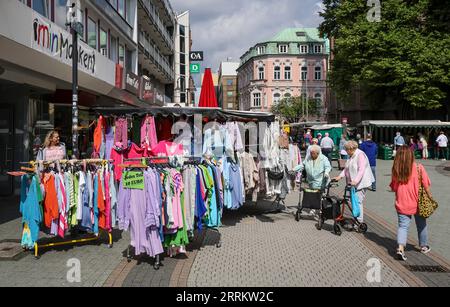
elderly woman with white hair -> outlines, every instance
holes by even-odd
[[[372,186],[372,184],[375,180],[372,172],[368,158],[365,153],[358,148],[359,146],[357,142],[353,141],[349,141],[345,143],[344,147],[350,158],[347,160],[345,168],[338,177],[335,177],[334,180],[338,181],[345,177],[347,181],[347,184],[352,186],[356,188],[357,196],[359,200],[360,206],[360,215],[358,218],[359,223],[363,223],[363,205],[367,189]]]
[[[303,162],[294,169],[295,171],[302,172],[304,168],[306,172],[306,179],[308,183],[310,189],[318,190],[322,188],[324,184],[325,179],[329,179],[329,175],[332,169],[328,159],[325,155],[322,154],[320,146],[316,145],[312,145],[308,148],[310,149],[310,153]]]

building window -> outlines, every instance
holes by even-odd
[[[291,80],[291,68],[290,66],[286,66],[285,69],[285,80]]]
[[[261,93],[254,93],[253,96],[253,107],[261,107]]]
[[[185,42],[185,38],[184,37],[180,37],[180,51],[181,53],[185,53],[186,49],[185,46],[186,46]]]
[[[227,80],[227,86],[233,86],[233,80]]]
[[[32,2],[32,6],[33,10],[34,10],[43,16],[49,19],[51,18],[51,9],[50,0],[33,0]]]
[[[110,59],[115,63],[119,62],[118,61],[117,50],[118,52],[118,42],[116,37],[111,36],[111,46]]]
[[[186,94],[185,93],[181,93],[180,96],[180,102],[182,103],[186,103]]]
[[[308,45],[300,45],[300,53],[303,54],[309,53],[308,52]]]
[[[273,104],[275,104],[275,105],[279,103],[281,99],[281,94],[279,93],[275,93],[273,97]]]
[[[318,66],[316,66],[315,69],[315,80],[321,80],[322,78],[322,68]]]
[[[108,34],[105,30],[101,29],[100,34],[100,51],[103,56],[108,57]]]
[[[180,36],[185,36],[185,26],[184,25],[181,25],[179,26]]]
[[[284,45],[279,45],[279,53],[288,53],[288,45],[286,45],[282,44]]]
[[[132,0],[125,0],[126,10],[126,19],[128,23],[132,25],[134,24],[134,20],[133,11],[131,9],[131,5],[130,1]]]
[[[88,36],[88,45],[94,49],[98,50],[97,49],[97,25],[95,21],[90,18],[88,18],[88,32],[87,30]]]
[[[117,9],[117,0],[109,0],[109,1],[114,8],[116,11]]]
[[[129,71],[134,72],[133,57],[133,51],[127,49],[126,52],[126,59],[125,57],[126,63],[126,69]]]
[[[281,78],[281,70],[280,66],[276,66],[274,69],[274,80],[280,80]]]
[[[234,108],[234,104],[232,103],[228,103],[228,109],[233,109]]]
[[[125,0],[118,0],[118,8],[117,8],[120,15],[124,17],[125,17]]]
[[[228,90],[227,95],[228,97],[232,97],[234,93],[235,92],[229,91]]]
[[[125,61],[125,47],[123,45],[119,44],[119,54],[118,61],[121,66],[124,67]]]
[[[66,5],[67,1],[65,0],[55,0],[55,22],[56,24],[64,29],[66,28],[66,20],[67,10]]]
[[[315,45],[314,48],[314,53],[322,53],[322,45]]]
[[[258,70],[258,76],[259,80],[264,80],[265,78],[265,76],[264,67],[259,67]]]
[[[308,70],[307,66],[302,66],[301,69],[301,80],[307,80]]]
[[[285,93],[284,96],[285,99],[288,99],[292,97],[290,93]]]
[[[266,50],[266,47],[264,46],[261,46],[257,47],[257,54],[260,55],[265,54]]]
[[[299,37],[305,37],[306,35],[306,33],[304,32],[296,32],[296,35]]]
[[[180,75],[186,75],[186,65],[180,65]]]

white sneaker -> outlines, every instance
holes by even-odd
[[[421,253],[426,254],[428,254],[431,250],[432,249],[428,246],[425,246],[421,248]]]

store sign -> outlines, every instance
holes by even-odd
[[[190,52],[190,60],[193,61],[204,61],[203,51],[192,51],[194,52]]]
[[[140,86],[139,78],[138,76],[131,72],[127,71],[126,73],[125,80],[125,90],[137,96],[139,95],[139,84]]]
[[[190,66],[190,73],[193,74],[200,73],[201,69],[201,65],[198,63],[191,63]]]
[[[150,78],[149,78],[146,76],[142,76],[141,79],[140,98],[140,99],[153,102],[154,96],[154,88],[151,82]]]
[[[126,189],[136,189],[143,190],[144,188],[144,176],[143,172],[131,171],[125,171],[123,175],[123,187]]]
[[[32,16],[33,20],[31,32],[32,34],[32,42],[31,47],[56,59],[69,65],[72,65],[72,35],[55,24],[48,21],[37,13],[33,12]],[[79,69],[96,77],[96,51],[87,45],[80,41],[78,42],[78,59]]]

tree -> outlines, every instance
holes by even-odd
[[[300,121],[301,119],[306,120],[306,109],[305,98],[302,96],[295,97],[287,98],[282,99],[279,103],[275,104],[271,107],[271,112],[276,115],[281,117],[286,120],[290,123],[295,123]],[[321,115],[322,107],[320,101],[309,97],[308,102],[308,112],[310,117],[315,117],[319,118]]]
[[[448,49],[450,42],[450,8],[447,1],[437,0],[382,0],[381,5],[381,22],[370,22],[366,17],[370,8],[365,1],[333,0],[323,0],[325,9],[321,15],[324,19],[319,28],[322,36],[332,37],[335,41],[332,69],[329,75],[330,85],[339,99],[349,102],[352,89],[359,87],[371,94],[365,98],[387,96],[392,98],[394,102],[429,109],[437,109],[447,101],[450,94],[450,53]]]

